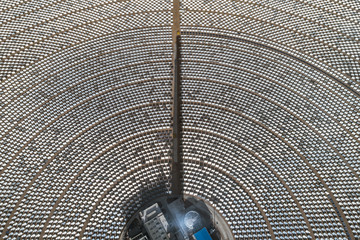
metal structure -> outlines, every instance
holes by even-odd
[[[212,204],[227,221],[236,239],[360,239],[360,37],[359,1],[348,0],[285,0],[225,0],[221,1],[167,0],[13,0],[0,3],[0,239],[117,239],[129,218],[145,203],[160,196],[185,194],[199,197]]]

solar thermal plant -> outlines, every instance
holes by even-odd
[[[153,239],[158,234],[170,239],[316,239],[360,239],[360,2],[354,0],[0,0],[0,239],[135,239],[136,235],[128,234],[131,229],[142,229],[142,239]],[[161,232],[155,233],[148,229],[159,225]],[[170,234],[166,228],[179,232]]]

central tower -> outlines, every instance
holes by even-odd
[[[177,196],[182,196],[182,168],[181,145],[182,134],[181,119],[181,79],[180,58],[181,60],[180,51],[180,43],[180,4],[179,0],[174,0],[173,5],[173,24],[172,28],[173,42],[173,48],[172,65],[173,73],[172,96],[172,148],[171,171],[171,183],[170,183],[172,195]]]

